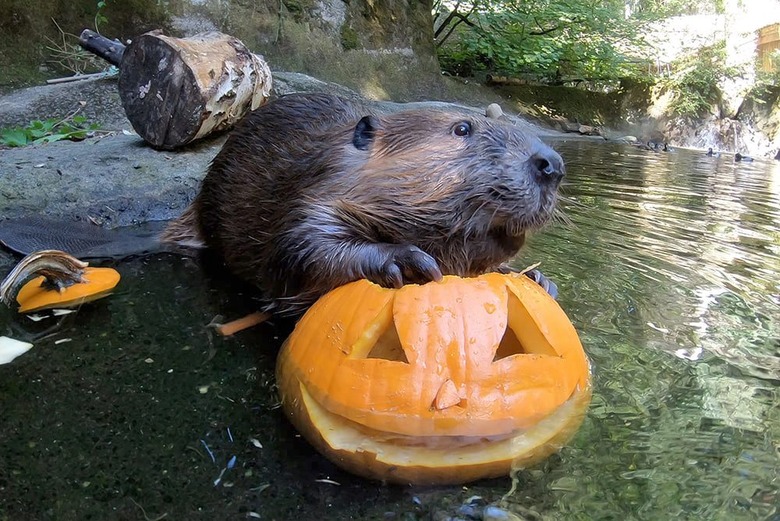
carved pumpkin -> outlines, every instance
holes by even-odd
[[[358,474],[388,481],[420,483],[458,483],[507,474],[512,467],[527,466],[555,451],[572,436],[580,424],[590,399],[589,366],[576,332],[558,303],[525,276],[492,273],[473,278],[447,276],[440,282],[386,289],[364,280],[339,287],[321,298],[301,319],[278,356],[277,379],[283,406],[291,421],[310,442],[333,461]]]

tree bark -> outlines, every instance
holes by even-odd
[[[113,65],[118,67],[121,62],[122,56],[126,46],[117,40],[111,40],[89,29],[82,30],[79,40],[80,46],[86,50],[93,53],[107,61]]]
[[[185,39],[174,38],[153,32],[139,36],[126,48],[120,67],[119,92],[126,114],[138,134],[153,146],[162,149],[173,149],[217,131],[231,127],[249,110],[254,110],[265,102],[270,95],[271,73],[263,58],[251,53],[237,38],[216,32],[204,33]]]
[[[206,136],[211,133],[232,127],[245,113],[262,105],[270,95],[272,78],[270,70],[262,57],[251,53],[238,38],[216,32],[204,33],[183,39],[165,36],[158,30],[141,35],[126,47],[86,29],[81,35],[80,44],[85,48],[119,67],[119,94],[126,115],[136,132],[153,147],[163,149],[174,149]]]

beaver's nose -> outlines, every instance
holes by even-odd
[[[533,154],[529,160],[532,166],[535,170],[536,177],[540,182],[551,183],[555,185],[559,184],[565,174],[563,161],[559,154],[550,148],[546,148]]]

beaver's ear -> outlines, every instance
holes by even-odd
[[[356,125],[353,136],[353,145],[360,150],[368,150],[374,139],[376,130],[380,124],[374,116],[364,116]]]

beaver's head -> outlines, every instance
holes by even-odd
[[[500,231],[510,236],[520,236],[527,230],[538,227],[550,219],[555,207],[558,187],[564,175],[564,164],[560,155],[535,136],[509,123],[474,114],[431,110],[414,110],[379,116],[365,116],[354,127],[350,144],[356,175],[376,188],[374,196],[387,197],[393,204],[416,207],[426,219],[445,219],[450,227],[462,228],[467,234]]]

